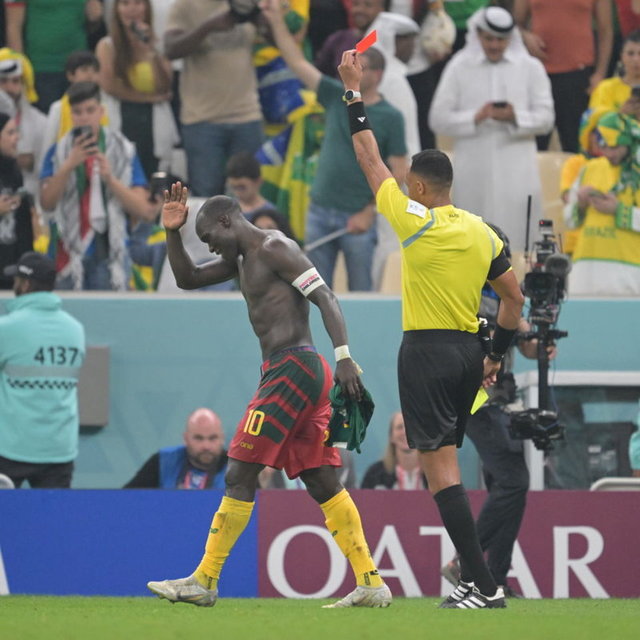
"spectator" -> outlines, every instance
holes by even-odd
[[[640,0],[615,0],[615,3],[620,30],[622,37],[626,39],[629,34],[633,31],[640,29]]]
[[[260,164],[252,153],[241,152],[233,155],[229,160],[226,171],[228,188],[231,193],[239,202],[242,211],[247,217],[255,211],[269,209],[275,210],[275,206],[264,198],[260,192],[262,181]]]
[[[0,87],[13,99],[15,106],[15,116],[19,134],[17,160],[23,175],[24,186],[32,195],[36,195],[38,190],[38,170],[42,161],[42,156],[45,150],[42,145],[42,139],[45,129],[46,117],[32,105],[38,98],[34,88],[33,77],[33,70],[29,61],[24,55],[4,47],[0,52]]]
[[[102,25],[102,3],[98,0],[51,2],[43,1],[5,0],[7,37],[7,45],[13,50],[24,53],[32,62],[35,72],[35,85],[38,96],[37,107],[47,114],[50,104],[60,98],[68,86],[64,71],[65,60],[71,52],[88,48],[86,29],[92,30]]]
[[[640,140],[640,126],[633,118],[614,112],[608,112],[600,119],[596,128],[602,156],[588,161],[571,189],[565,211],[566,224],[579,230],[572,256],[573,266],[569,281],[569,290],[574,295],[640,295],[640,221],[634,213],[640,201],[640,168],[637,157]]]
[[[193,196],[205,197],[224,193],[226,159],[240,151],[257,152],[263,137],[261,114],[257,92],[257,84],[252,55],[252,47],[256,31],[255,26],[236,12],[232,13],[226,0],[176,0],[171,8],[165,35],[165,51],[170,60],[184,57],[184,67],[180,77],[182,139],[187,158],[189,180]]]
[[[331,233],[344,231],[343,235],[312,250],[308,254],[324,281],[331,287],[338,250],[344,253],[350,291],[368,291],[372,289],[372,262],[376,239],[375,210],[372,193],[355,159],[342,97],[344,92],[341,83],[323,74],[305,59],[286,27],[279,4],[274,1],[265,4],[263,11],[269,20],[276,43],[289,67],[304,83],[308,88],[318,92],[318,101],[326,108],[326,132],[320,152],[317,171],[311,193],[311,204],[307,213],[305,242],[309,244],[322,241]],[[384,57],[374,47],[363,54],[368,66],[362,88],[363,98],[383,155],[388,161],[394,175],[399,182],[403,181],[406,171],[404,128],[401,114],[381,97],[378,89],[384,69]]]
[[[77,391],[78,375],[85,356],[85,337],[82,325],[62,309],[62,301],[53,291],[56,275],[54,261],[41,254],[27,251],[15,265],[4,268],[4,276],[14,278],[15,299],[6,303],[8,314],[0,319],[0,473],[7,475],[18,488],[26,479],[32,488],[70,488],[74,462],[77,455],[79,426]]]
[[[535,135],[548,131],[553,125],[553,104],[549,82],[541,63],[527,53],[510,14],[500,7],[488,7],[475,13],[469,20],[467,45],[454,56],[445,69],[431,106],[430,123],[435,132],[454,137],[454,171],[453,200],[457,206],[493,220],[502,228],[511,240],[513,249],[523,251],[525,242],[527,195],[532,195],[534,222],[541,216],[541,186],[537,162]],[[497,176],[509,176],[503,180]]]
[[[199,408],[189,415],[183,436],[184,444],[179,446],[163,448],[148,459],[124,488],[203,489],[224,489],[224,478],[227,462],[227,454],[224,448],[224,433],[219,416],[208,408]]]
[[[572,186],[581,171],[590,158],[601,157],[600,137],[596,129],[598,123],[601,117],[609,111],[604,108],[595,108],[593,109],[588,109],[583,115],[581,123],[579,140],[580,146],[580,153],[571,156],[563,163],[560,181],[560,191],[562,200],[566,204]],[[566,235],[563,244],[563,250],[568,251],[566,247]]]
[[[133,144],[120,133],[100,124],[104,109],[100,102],[100,88],[96,83],[80,82],[71,86],[68,93],[74,128],[48,150],[42,167],[40,195],[43,208],[53,213],[54,227],[52,231],[51,251],[56,257],[56,266],[59,274],[58,287],[69,289],[102,289],[125,290],[129,279],[129,264],[126,246],[127,234],[127,214],[149,220],[156,218],[157,208],[149,201],[145,178]]]
[[[466,40],[467,32],[467,26],[469,18],[480,9],[485,7],[490,4],[488,0],[443,0],[445,10],[452,19],[456,28],[456,37],[452,47],[452,53],[455,53],[464,47]]]
[[[420,27],[420,32],[412,54],[407,63],[406,73],[417,103],[417,124],[419,132],[419,150],[435,147],[435,137],[428,125],[429,108],[445,62],[451,51],[451,45],[455,36],[455,27],[453,21],[445,11],[441,0],[426,0],[415,2],[404,0],[391,0],[390,12],[399,13],[415,20]],[[388,95],[382,89],[383,95]]]
[[[67,93],[65,93],[60,100],[53,102],[50,107],[47,119],[42,147],[45,152],[72,129],[71,109]],[[99,83],[99,61],[91,51],[73,51],[68,57],[65,64],[65,74],[69,85],[81,82],[90,82]],[[106,126],[110,122],[106,111],[101,121],[101,125]]]
[[[385,56],[385,69],[378,89],[388,102],[402,113],[405,125],[405,138],[408,152],[411,157],[421,150],[420,138],[418,128],[418,108],[415,97],[410,84],[406,76],[408,69],[407,65],[413,54],[419,29],[416,23],[413,19],[397,14],[386,12],[380,12],[371,28],[376,28],[378,38],[376,47]]]
[[[170,61],[158,52],[150,0],[116,0],[111,17],[110,35],[102,38],[95,49],[100,65],[100,84],[110,100],[116,103],[108,108],[111,127],[119,130],[135,144],[145,175],[149,177],[160,168],[164,170],[169,170],[173,148],[179,140],[170,104],[172,80],[172,69]]]
[[[18,140],[18,129],[14,119],[5,113],[0,113],[0,289],[11,289],[13,285],[13,278],[5,277],[1,273],[4,267],[15,264],[21,255],[33,249],[35,212],[32,198],[23,191],[23,179],[16,160]]]
[[[382,52],[385,58],[385,68],[379,88],[380,93],[388,102],[402,113],[405,126],[405,139],[408,152],[411,157],[421,150],[420,135],[418,125],[418,116],[419,108],[411,85],[406,75],[408,69],[407,64],[411,58],[419,28],[414,19],[398,14],[382,11],[370,27],[377,30],[377,39],[376,48]],[[372,268],[373,288],[378,289],[388,255],[399,249],[396,236],[386,219],[380,217],[377,221],[377,243],[374,252]]]
[[[264,16],[259,16],[258,23],[260,37],[254,49],[254,60],[258,81],[260,102],[265,122],[265,131],[267,138],[256,155],[261,165],[264,182],[261,191],[289,221],[298,240],[304,237],[305,216],[309,202],[309,188],[314,178],[320,144],[324,131],[324,111],[317,101],[314,93],[307,90],[301,80],[290,70],[275,43],[269,26]],[[284,19],[291,34],[307,56],[308,50],[305,34],[309,25],[309,0],[295,0],[286,7]]]
[[[272,207],[265,207],[255,211],[247,216],[248,220],[257,227],[261,229],[275,229],[280,231],[286,235],[290,239],[295,240],[292,230],[287,219]]]
[[[577,152],[580,119],[588,103],[588,96],[605,77],[608,69],[613,43],[612,11],[611,0],[574,0],[570,3],[553,0],[514,0],[514,16],[519,27],[523,29],[530,24],[530,30],[523,30],[523,38],[530,53],[543,62],[550,79],[555,107],[555,121],[562,149],[566,151]],[[545,150],[549,147],[550,134],[538,138],[538,149]]]
[[[620,59],[620,75],[601,81],[595,88],[591,95],[589,102],[589,109],[601,109],[619,112],[633,117],[637,120],[640,119],[640,29],[632,32],[625,38],[622,48]]]
[[[356,43],[367,33],[372,29],[372,24],[380,13],[385,10],[385,0],[352,0],[348,9],[351,27],[337,31],[327,38],[322,47],[317,53],[315,59],[315,66],[323,74],[334,78],[338,77],[337,68],[341,60],[343,51],[355,48]]]
[[[314,56],[320,50],[322,46],[329,37],[336,32],[344,29],[348,26],[346,9],[344,3],[340,0],[310,0],[310,4],[308,36]]]
[[[583,168],[590,159],[601,156],[600,137],[596,130],[599,119],[606,113],[606,108],[587,109],[583,115],[581,123],[579,140],[580,144],[580,153],[571,156],[565,160],[562,166],[560,178],[560,195],[562,202],[567,204],[571,188]],[[578,234],[577,229],[565,229],[562,238],[562,250],[569,255],[573,253]]]
[[[273,44],[268,24],[260,14],[257,19],[258,33],[254,47],[253,57],[258,83],[258,92],[262,114],[265,122],[265,133],[270,137],[276,135],[303,113],[308,113],[313,106],[305,93],[303,84],[288,68],[279,51]],[[293,0],[286,5],[285,21],[296,42],[303,45],[309,19],[309,0]]]
[[[426,489],[426,480],[420,468],[418,450],[410,448],[407,440],[402,413],[398,411],[392,415],[389,428],[389,440],[383,458],[369,467],[366,472],[361,485],[361,489]]]

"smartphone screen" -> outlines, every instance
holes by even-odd
[[[77,138],[90,135],[93,133],[92,127],[88,125],[84,125],[76,127],[72,130],[72,135],[74,139]]]

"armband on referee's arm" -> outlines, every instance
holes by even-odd
[[[501,362],[510,346],[517,331],[516,329],[510,330],[504,328],[497,324],[492,340],[492,348],[491,353],[486,357],[496,362]]]
[[[491,262],[487,278],[490,281],[497,279],[500,276],[505,273],[511,268],[511,264],[503,248],[497,256]]]

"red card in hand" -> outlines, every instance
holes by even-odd
[[[363,53],[377,41],[377,30],[373,30],[354,46],[359,54]]]

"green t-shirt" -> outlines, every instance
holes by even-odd
[[[351,137],[346,106],[342,99],[344,88],[339,81],[323,75],[318,88],[318,100],[326,110],[324,138],[320,152],[317,171],[311,191],[311,200],[317,205],[350,213],[355,213],[363,209],[374,197],[356,159]],[[383,159],[393,156],[404,156],[407,152],[405,142],[403,115],[383,99],[378,103],[366,106],[366,111]]]
[[[466,29],[466,22],[477,10],[488,5],[490,0],[444,0],[444,8],[446,12],[452,19],[457,29]]]
[[[26,4],[24,34],[25,53],[29,58],[36,72],[62,72],[68,55],[74,51],[87,49],[87,38],[85,28],[85,8],[86,0],[6,0],[6,5],[17,4]]]

